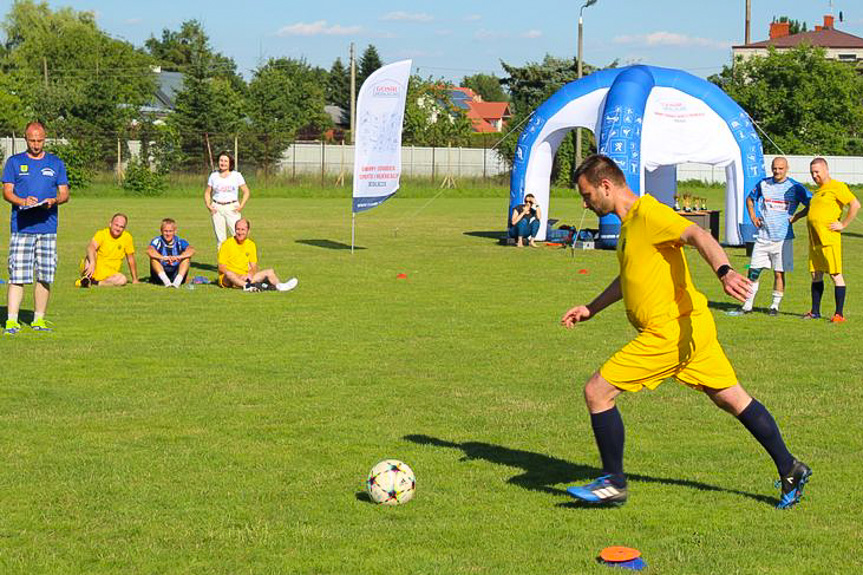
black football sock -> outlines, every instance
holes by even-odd
[[[599,413],[591,414],[591,423],[602,462],[604,474],[610,474],[621,487],[626,486],[626,480],[623,471],[623,456],[625,435],[624,424],[616,406],[608,410]]]
[[[821,281],[813,281],[811,284],[811,289],[812,305],[811,312],[816,315],[820,315],[820,309],[821,301],[824,289],[824,284],[823,280]]]
[[[835,313],[841,316],[843,315],[844,306],[846,291],[846,286],[835,286],[834,290],[836,306],[836,311]]]
[[[775,420],[767,409],[754,398],[738,417],[739,420],[766,450],[773,460],[780,475],[783,476],[789,472],[794,462],[794,458],[787,449]]]

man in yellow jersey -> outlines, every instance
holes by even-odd
[[[598,154],[587,158],[576,170],[577,183],[585,206],[601,216],[613,213],[621,218],[621,230],[617,248],[620,273],[603,292],[589,304],[573,307],[562,316],[562,324],[568,328],[590,319],[610,305],[623,299],[628,319],[638,332],[637,337],[613,355],[586,383],[584,393],[603,467],[603,475],[592,483],[566,489],[573,496],[588,504],[623,504],[629,495],[623,469],[624,426],[614,400],[621,392],[636,392],[644,388],[653,389],[670,376],[705,394],[719,407],[737,417],[772,457],[781,478],[782,487],[779,508],[789,508],[799,502],[812,470],[789,454],[776,423],[767,409],[744,390],[718,341],[714,322],[705,297],[693,285],[683,251],[683,245],[694,246],[716,273],[726,293],[743,302],[749,293],[751,282],[731,268],[726,254],[710,234],[648,195],[638,197],[627,186],[624,174],[610,158]]]
[[[824,158],[816,157],[810,164],[810,173],[814,182],[819,186],[812,197],[807,218],[807,225],[809,233],[809,267],[812,277],[811,289],[812,305],[811,310],[804,315],[804,319],[820,319],[820,306],[824,288],[823,273],[828,273],[833,281],[836,309],[831,321],[835,323],[845,322],[844,307],[846,287],[842,271],[841,233],[855,217],[860,208],[860,203],[845,183],[831,179],[827,162]],[[841,217],[845,206],[848,208],[844,218]]]
[[[138,279],[133,238],[126,230],[128,220],[126,214],[118,213],[112,217],[109,227],[97,231],[88,245],[81,278],[75,282],[77,287],[86,287],[97,285],[103,287],[122,286],[128,283],[126,276],[120,271],[123,259],[127,260],[132,283],[138,284]]]
[[[298,281],[295,277],[282,283],[272,268],[259,270],[256,244],[248,236],[250,224],[246,218],[242,218],[235,223],[235,235],[223,242],[218,251],[219,286],[229,288],[241,288],[245,291],[265,291],[270,290],[289,291],[297,287]]]

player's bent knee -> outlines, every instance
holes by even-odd
[[[585,401],[589,409],[593,413],[597,413],[614,407],[614,399],[621,391],[612,385],[602,377],[600,373],[596,371],[586,383],[584,387],[584,395]]]

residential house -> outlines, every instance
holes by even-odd
[[[837,30],[834,25],[835,21],[833,15],[824,15],[823,25],[816,25],[814,30],[790,34],[790,23],[773,21],[770,25],[769,39],[763,41],[740,45],[732,46],[732,54],[734,62],[739,58],[745,59],[755,56],[767,56],[769,46],[779,51],[785,51],[802,44],[820,47],[825,49],[827,58],[855,64],[863,64],[863,38]]]

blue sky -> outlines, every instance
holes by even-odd
[[[561,57],[575,56],[578,12],[585,0],[532,2],[505,0],[490,2],[444,0],[405,2],[373,0],[288,1],[256,0],[225,2],[221,0],[149,0],[141,3],[122,0],[50,0],[50,6],[95,11],[100,28],[140,46],[150,35],[160,36],[163,28],[177,29],[182,21],[195,18],[203,22],[215,49],[233,58],[246,78],[261,61],[271,57],[303,57],[312,64],[328,68],[337,56],[347,61],[351,41],[362,51],[370,43],[377,47],[385,63],[412,57],[415,73],[457,81],[466,75],[482,72],[503,75],[500,60],[517,65],[542,59],[546,53]],[[743,43],[745,0],[601,0],[584,11],[584,61],[604,66],[617,58],[622,64],[639,63],[680,68],[702,77],[718,72],[730,59],[730,46]],[[806,22],[811,30],[831,10],[829,0],[752,0],[752,40],[766,40],[772,17],[783,15]],[[859,0],[833,0],[838,29],[863,37],[863,3]],[[2,12],[8,10],[8,0],[1,0]],[[846,22],[837,23],[840,9]]]

